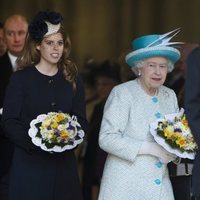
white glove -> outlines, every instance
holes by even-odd
[[[172,154],[165,150],[165,149],[155,142],[143,142],[139,151],[139,154],[149,154],[159,158],[161,162],[166,163],[166,164],[176,159],[177,156],[173,154]]]

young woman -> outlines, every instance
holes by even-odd
[[[85,113],[84,92],[83,84],[77,73],[77,69],[73,63],[68,59],[71,45],[69,39],[65,34],[63,26],[63,20],[61,14],[54,12],[39,12],[30,24],[28,30],[29,35],[27,41],[22,57],[18,61],[20,70],[14,73],[8,86],[3,109],[3,126],[6,132],[6,136],[15,144],[15,149],[10,174],[9,200],[69,200],[77,200],[82,199],[81,190],[77,170],[75,156],[73,150],[69,150],[59,153],[49,153],[34,145],[31,140],[28,134],[31,121],[41,114],[46,114],[49,112],[62,112],[77,116],[78,121],[85,131],[87,125]]]

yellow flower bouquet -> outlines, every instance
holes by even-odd
[[[174,154],[182,158],[194,159],[196,150],[197,150],[197,145],[192,134],[190,129],[183,109],[181,109],[179,113],[170,114],[166,115],[163,119],[160,119],[155,122],[150,124],[150,131],[157,143],[158,143],[169,152]]]
[[[70,115],[66,113],[50,112],[48,112],[50,113],[38,115],[36,119],[32,120],[30,124],[30,128],[28,133],[31,138],[32,138],[32,142],[37,146],[46,151],[53,152],[62,152],[66,150],[72,149],[82,142],[84,136],[84,132],[81,128],[80,124],[77,122],[77,118],[74,116],[71,117]]]

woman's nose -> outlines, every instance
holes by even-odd
[[[58,43],[54,43],[53,48],[57,50],[59,45]]]
[[[156,67],[155,73],[156,71],[156,74],[160,74],[160,66],[158,64]]]

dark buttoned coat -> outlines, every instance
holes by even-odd
[[[186,116],[188,120],[190,128],[199,147],[194,161],[194,165],[192,173],[192,191],[195,196],[200,196],[200,48],[195,48],[190,54],[187,61],[187,72],[186,81],[185,96],[185,100]]]
[[[8,187],[8,181],[9,171],[11,163],[14,147],[14,146],[10,141],[6,139],[4,135],[4,131],[2,129],[0,124],[0,199],[2,200],[7,199]],[[4,101],[5,91],[7,86],[11,75],[12,75],[13,71],[11,62],[7,52],[2,56],[0,58],[0,108],[4,107],[3,106],[3,99]],[[0,116],[0,123],[1,121],[1,114]]]
[[[84,90],[83,84],[79,77],[77,77],[76,86],[76,90],[74,90],[71,84],[65,80],[61,70],[55,76],[48,76],[40,73],[33,65],[23,70],[13,73],[7,89],[4,104],[3,119],[2,121],[4,130],[6,131],[6,136],[15,144],[15,148],[12,163],[10,177],[9,200],[75,200],[82,199],[81,192],[77,171],[75,155],[72,149],[61,153],[51,153],[44,151],[32,144],[31,139],[28,135],[29,125],[32,120],[41,114],[45,114],[49,112],[56,112],[60,111],[76,115],[81,126],[85,130],[87,125],[85,113]]]
[[[8,53],[5,53],[4,55],[0,57],[0,107],[4,106],[3,105],[3,100],[5,95],[5,91],[11,75],[13,72],[12,65],[10,59],[8,55]]]

